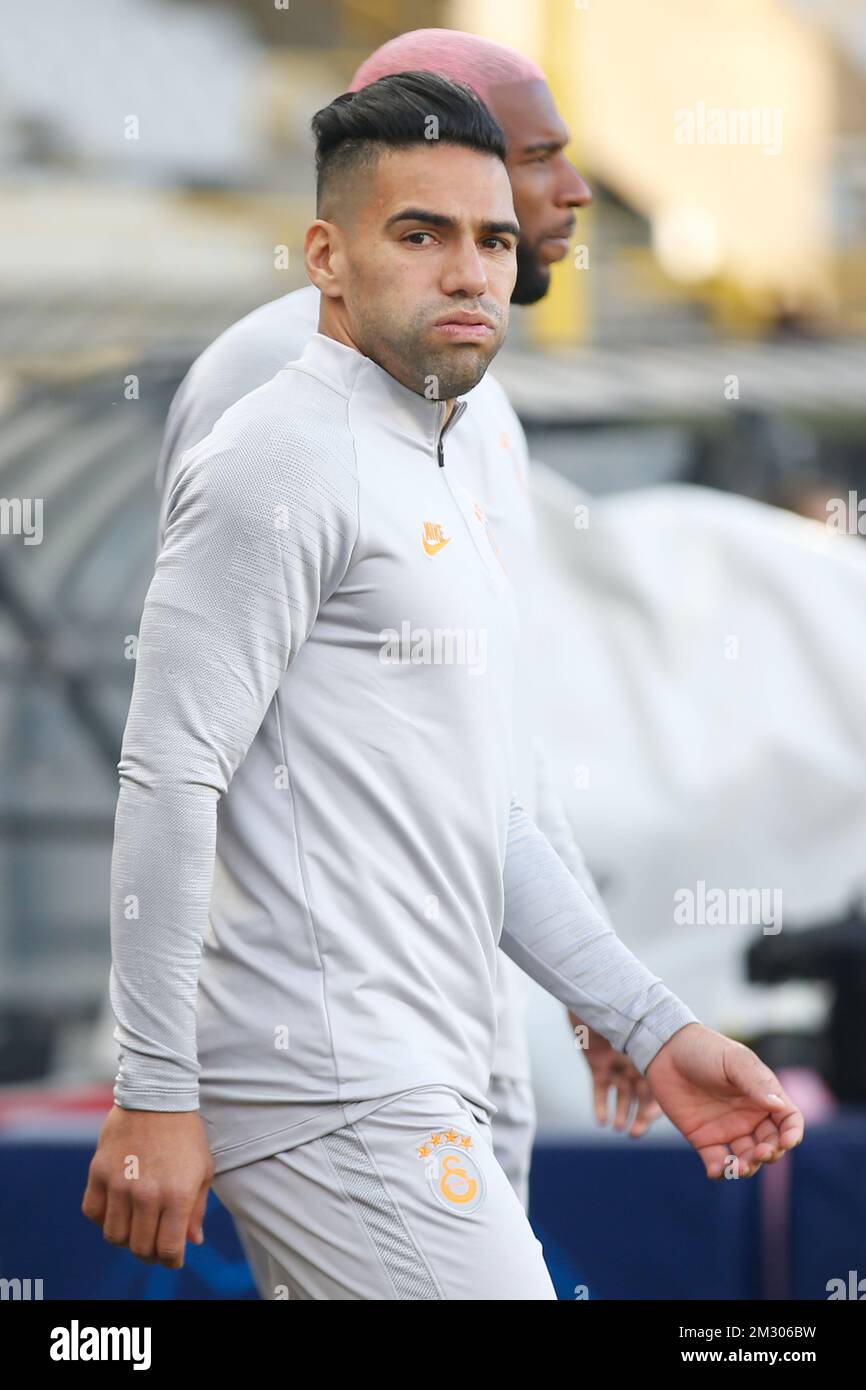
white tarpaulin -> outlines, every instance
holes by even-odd
[[[828,994],[821,986],[756,987],[746,983],[741,959],[749,942],[842,912],[866,885],[866,551],[861,538],[835,534],[822,524],[742,497],[688,485],[658,487],[592,499],[550,469],[533,466],[541,564],[534,633],[538,718],[554,782],[620,936],[710,1026],[740,1037],[769,1028],[810,1028],[824,1019]],[[587,1082],[563,1085],[562,1062],[573,1046],[562,1009],[529,984],[529,1012],[540,1123],[591,1123]]]

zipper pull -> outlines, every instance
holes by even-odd
[[[444,447],[443,436],[457,421],[467,408],[467,403],[464,399],[456,403],[450,417],[443,425],[440,430],[437,445],[438,462],[440,467],[444,467]]]

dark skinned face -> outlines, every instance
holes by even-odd
[[[503,84],[492,89],[488,104],[505,132],[508,149],[506,165],[511,182],[515,210],[522,231],[517,250],[517,277],[511,303],[532,304],[545,297],[550,285],[550,266],[568,255],[570,240],[577,226],[572,209],[590,204],[592,192],[564,152],[570,134],[557,110],[550,88],[543,80]]]

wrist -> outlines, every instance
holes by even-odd
[[[634,1026],[622,1049],[643,1075],[647,1074],[648,1067],[665,1045],[686,1027],[693,1025],[702,1027],[692,1011],[672,993],[650,1011]]]

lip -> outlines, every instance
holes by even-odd
[[[559,241],[563,240],[570,241],[577,229],[577,221],[573,220],[569,225],[565,227],[558,233],[551,234],[550,239]]]
[[[494,325],[491,319],[480,311],[456,310],[443,315],[434,326],[442,326],[448,324],[477,325],[484,325],[492,329]]]
[[[459,338],[469,341],[482,341],[493,334],[493,328],[484,321],[466,322],[459,320],[448,320],[434,325],[435,331],[449,338]]]
[[[571,237],[546,237],[542,243],[544,259],[548,261],[553,261],[560,260],[567,255],[570,247]]]

